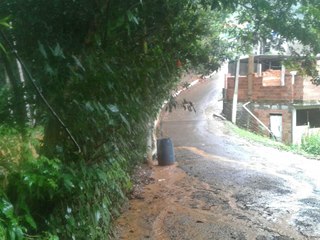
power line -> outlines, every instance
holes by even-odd
[[[82,152],[80,146],[76,140],[71,132],[62,120],[49,103],[42,93],[40,89],[37,85],[35,81],[30,72],[24,63],[21,59],[17,52],[6,36],[2,30],[0,30],[0,33],[2,37],[5,41],[11,50],[14,55],[21,65],[31,83],[35,89],[37,93],[50,111],[60,124],[69,136],[70,137],[72,141],[78,149],[79,154],[80,153]]]

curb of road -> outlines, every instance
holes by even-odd
[[[161,112],[166,104],[168,103],[167,99],[166,101],[164,101],[157,115],[157,117],[154,122],[151,128],[149,139],[150,139],[151,137],[152,141],[151,147],[149,143],[147,145],[148,152],[149,151],[151,151],[151,155],[154,159],[154,155],[155,157],[157,153],[157,143],[156,130],[158,125],[160,121],[160,116]],[[171,95],[174,97],[176,97],[184,91],[194,86],[199,83],[200,83],[201,78],[198,78],[190,83],[189,86],[179,90],[173,94]],[[149,155],[150,157],[150,153],[146,155]],[[151,140],[147,141],[149,142]]]
[[[180,93],[186,90],[200,82],[200,79],[197,79],[193,81],[189,84],[189,86],[182,89],[173,94],[174,97],[178,96]],[[168,102],[166,100],[162,107]]]

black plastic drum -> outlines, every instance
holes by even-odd
[[[171,165],[175,163],[175,159],[174,148],[172,141],[170,138],[165,138],[161,139],[158,139],[157,142],[157,157],[159,166],[164,166]]]

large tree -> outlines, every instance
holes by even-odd
[[[16,214],[28,216],[20,223],[28,228],[28,234],[34,234],[49,228],[64,239],[68,239],[74,236],[81,239],[85,236],[100,239],[106,235],[110,218],[110,212],[115,210],[119,200],[123,195],[122,190],[128,188],[127,174],[135,164],[144,158],[149,122],[155,118],[160,107],[178,81],[182,69],[200,64],[203,71],[216,70],[221,62],[227,58],[228,47],[220,38],[220,32],[223,27],[225,13],[203,8],[198,1],[180,0],[154,1],[136,0],[120,1],[54,0],[50,1],[38,0],[9,0],[0,2],[0,17],[10,15],[11,28],[4,30],[0,40],[6,51],[11,64],[15,63],[17,58],[22,61],[26,83],[22,90],[27,94],[18,93],[17,97],[32,108],[32,114],[36,125],[44,125],[44,130],[42,154],[51,159],[58,158],[62,164],[54,160],[50,163],[43,158],[31,162],[31,166],[13,175],[8,191],[8,197],[15,207]],[[56,191],[40,186],[41,192],[34,182],[30,185],[26,184],[28,170],[41,181],[48,173],[52,182],[60,186]],[[28,195],[25,191],[32,193],[29,188],[38,190],[38,195]],[[55,173],[59,173],[60,178],[52,180]],[[21,116],[15,115],[18,120],[25,121]],[[91,202],[93,206],[85,207],[87,202]],[[96,220],[97,212],[102,215]],[[179,61],[183,66],[176,66]]]

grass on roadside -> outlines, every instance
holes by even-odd
[[[305,157],[312,158],[320,159],[320,156],[310,154],[304,151],[297,145],[287,145],[281,142],[279,142],[265,136],[254,133],[242,128],[240,128],[237,126],[228,121],[226,123],[228,127],[232,132],[240,137],[245,139],[251,142],[256,142],[261,144],[265,146],[271,147],[290,152],[305,156]]]

